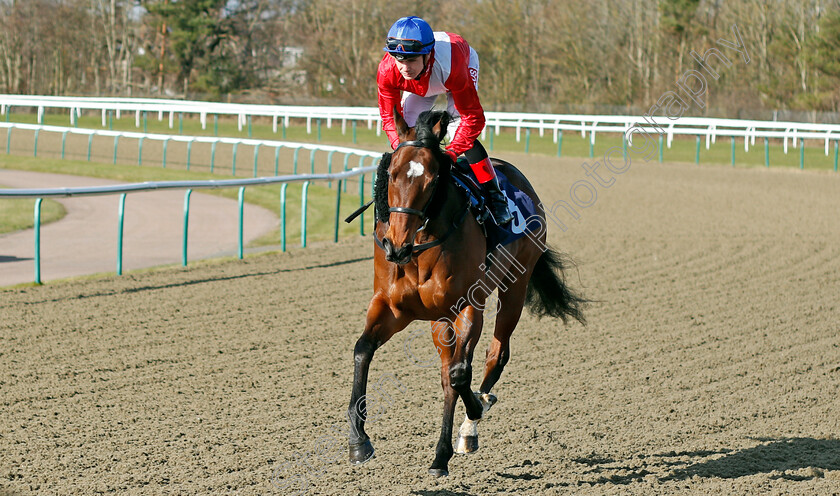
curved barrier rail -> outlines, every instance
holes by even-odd
[[[829,155],[831,141],[835,141],[835,156],[840,136],[840,125],[692,117],[669,118],[665,117],[565,114],[549,114],[502,112],[486,112],[486,126],[482,133],[492,149],[493,135],[498,135],[503,128],[515,130],[517,143],[522,140],[523,130],[527,153],[531,131],[536,129],[542,137],[547,130],[551,132],[559,156],[561,152],[563,131],[580,132],[583,138],[589,132],[590,158],[594,153],[595,140],[598,133],[620,134],[630,139],[634,128],[647,128],[665,138],[665,145],[670,148],[675,135],[695,136],[698,159],[701,140],[705,140],[706,149],[719,138],[729,137],[734,145],[736,137],[744,139],[744,148],[747,152],[757,138],[765,139],[765,150],[770,139],[781,139],[787,155],[789,142],[794,148],[802,148],[805,139],[823,141],[825,156]],[[0,115],[5,114],[7,119],[11,107],[37,108],[38,122],[42,122],[45,110],[49,108],[69,111],[71,126],[75,125],[83,110],[101,112],[103,128],[110,113],[135,112],[135,125],[140,128],[141,118],[145,121],[147,114],[157,113],[159,121],[168,115],[169,127],[173,128],[176,113],[180,123],[184,114],[198,115],[202,128],[206,129],[208,115],[225,115],[237,117],[239,130],[254,117],[271,117],[273,132],[278,131],[278,120],[282,119],[284,132],[291,119],[306,119],[307,133],[311,134],[313,120],[317,123],[320,132],[320,121],[325,120],[329,129],[335,121],[341,121],[343,134],[348,123],[365,122],[370,130],[375,124],[377,135],[381,134],[381,124],[378,109],[370,107],[281,106],[150,99],[55,97],[19,95],[0,95]],[[800,167],[805,167],[802,157]]]
[[[306,239],[308,188],[313,181],[337,181],[335,216],[334,241],[338,241],[339,212],[342,188],[348,178],[359,176],[360,207],[364,202],[364,176],[369,173],[375,173],[376,166],[371,165],[337,173],[294,175],[240,179],[195,181],[170,181],[135,183],[105,186],[76,188],[24,189],[0,189],[0,198],[36,198],[34,213],[34,241],[35,283],[41,284],[40,261],[40,208],[42,199],[46,197],[70,197],[120,194],[117,258],[117,274],[122,275],[122,250],[124,209],[126,194],[135,192],[174,189],[185,189],[182,265],[187,266],[187,253],[190,197],[193,189],[239,188],[238,258],[242,259],[244,254],[243,235],[243,225],[244,195],[246,187],[281,183],[281,250],[286,251],[286,187],[293,182],[303,182],[303,193],[301,203],[301,245],[306,248]],[[370,158],[379,158],[380,154],[356,150],[352,152]],[[364,220],[362,216],[360,231],[364,235]]]

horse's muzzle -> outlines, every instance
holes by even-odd
[[[390,240],[386,236],[383,240],[383,245],[385,253],[385,257],[387,261],[401,265],[407,264],[411,260],[413,249],[413,243],[408,243],[400,248],[395,248]]]

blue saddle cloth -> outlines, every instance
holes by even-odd
[[[504,226],[497,226],[485,203],[482,190],[468,165],[461,160],[457,165],[451,169],[454,183],[466,193],[469,198],[472,210],[476,218],[483,227],[486,235],[488,252],[500,245],[504,246],[524,236],[528,228],[526,220],[537,213],[532,199],[523,192],[511,184],[500,170],[496,168],[496,174],[502,191],[508,199],[508,207],[515,220]]]

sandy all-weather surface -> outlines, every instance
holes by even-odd
[[[591,298],[588,326],[524,316],[513,338],[511,361],[495,390],[500,400],[480,426],[481,448],[476,454],[452,458],[449,478],[435,479],[426,474],[439,433],[442,405],[438,368],[415,365],[434,357],[426,323],[416,323],[377,351],[369,377],[383,385],[378,416],[368,427],[377,457],[359,468],[347,464],[345,442],[332,444],[330,435],[341,437],[352,378],[352,353],[371,293],[373,241],[368,237],[281,254],[264,254],[241,261],[202,263],[187,270],[178,268],[0,291],[0,494],[287,494],[304,486],[308,494],[450,495],[513,494],[840,494],[840,178],[837,174],[636,162],[609,187],[596,186],[598,198],[562,231],[554,226],[549,241],[579,262],[567,281]],[[512,155],[503,156],[526,171],[546,204],[568,199],[571,185],[586,178],[578,160]],[[412,361],[405,352],[410,330],[422,329]],[[478,376],[491,331],[485,330],[474,365]]]

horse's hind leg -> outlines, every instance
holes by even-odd
[[[489,392],[499,379],[505,366],[510,358],[510,337],[520,318],[527,290],[527,278],[522,278],[514,283],[506,292],[500,293],[499,297],[500,309],[496,317],[496,324],[492,341],[488,349],[485,364],[484,377],[479,391],[474,394],[483,407],[482,418],[498,399]],[[478,421],[466,417],[460,428],[458,439],[456,443],[456,452],[462,454],[475,452],[479,449],[477,427]]]
[[[499,379],[505,366],[510,361],[510,338],[520,319],[525,302],[527,291],[529,273],[518,279],[504,292],[499,292],[499,301],[500,307],[497,315],[493,338],[487,351],[485,362],[484,377],[479,392],[487,395]]]

